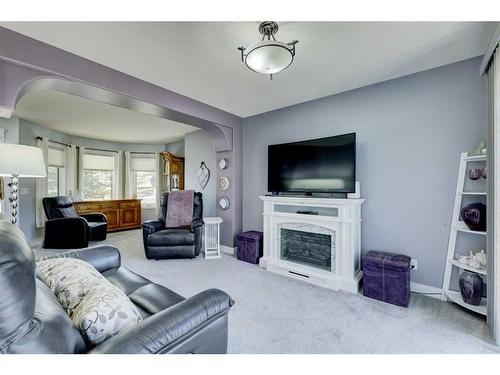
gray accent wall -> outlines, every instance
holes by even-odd
[[[217,178],[216,161],[216,152],[210,136],[204,130],[199,130],[185,135],[185,190],[189,189],[202,192],[203,198],[204,217],[212,217],[216,216],[216,183]],[[210,178],[207,185],[202,189],[197,179],[197,173],[202,161],[204,161],[210,172]]]
[[[182,140],[165,144],[165,151],[171,152],[173,154],[177,156],[184,157],[185,155],[185,142],[183,138]]]
[[[357,180],[361,182],[361,194],[366,200],[362,210],[362,253],[375,249],[406,254],[418,260],[418,271],[412,271],[412,281],[431,286],[441,288],[456,186],[460,153],[472,150],[486,134],[485,84],[479,73],[480,58],[474,58],[423,72],[244,119],[243,138],[243,230],[262,229],[262,203],[257,196],[267,193],[267,145],[357,132]]]
[[[16,144],[19,142],[19,120],[16,118],[7,119],[5,118],[0,118],[0,128],[4,129],[5,131],[5,143],[9,143]]]

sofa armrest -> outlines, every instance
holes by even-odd
[[[92,212],[94,213],[89,213],[79,214],[79,216],[84,218],[89,222],[107,222],[107,219],[105,215],[101,213],[97,212]]]
[[[150,234],[153,233],[165,228],[163,223],[159,220],[147,220],[142,223],[143,229],[143,231],[147,231],[149,235]]]
[[[196,219],[195,221],[194,219],[190,227],[190,231],[192,232],[196,231],[194,230],[201,227],[204,225],[204,221],[202,220]]]
[[[146,250],[148,246],[147,243],[148,236],[162,229],[164,229],[164,224],[159,220],[147,220],[149,221],[145,221],[142,223],[143,233],[143,241],[144,247]]]
[[[58,258],[73,258],[80,259],[89,263],[97,269],[101,273],[111,269],[119,268],[121,264],[121,256],[119,251],[116,247],[108,245],[96,245],[98,246],[89,247],[84,249],[69,251],[44,257],[40,260]]]
[[[206,329],[212,323],[226,315],[234,302],[227,294],[217,289],[210,289],[202,292],[154,315],[149,317],[130,328],[109,339],[91,351],[90,354],[163,354],[173,351],[185,341]],[[213,348],[214,344],[208,336],[206,346]],[[220,344],[226,349],[227,341]],[[199,352],[204,352],[203,348],[199,348]]]
[[[69,217],[67,218],[59,218],[47,220],[45,223],[44,248],[69,249],[88,247],[88,224],[85,218],[79,217]]]

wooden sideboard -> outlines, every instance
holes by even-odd
[[[121,199],[119,200],[107,200],[74,202],[76,211],[80,214],[94,212],[99,212],[104,214],[107,218],[108,223],[107,230],[109,232],[128,229],[134,229],[142,227],[141,214],[141,199]]]

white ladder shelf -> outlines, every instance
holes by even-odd
[[[463,301],[460,292],[450,289],[452,271],[453,267],[459,268],[461,273],[464,269],[470,271],[486,276],[486,270],[477,269],[461,263],[455,259],[457,236],[459,232],[480,236],[486,236],[486,232],[476,231],[470,230],[460,218],[460,212],[462,205],[462,200],[464,196],[486,196],[486,192],[471,192],[465,191],[467,174],[466,176],[467,164],[470,162],[486,162],[486,155],[468,156],[468,153],[462,153],[461,156],[457,184],[456,193],[453,211],[452,224],[450,230],[450,234],[443,284],[442,295],[442,299],[451,301],[479,314],[487,315],[487,301],[484,297],[479,306],[470,305]]]

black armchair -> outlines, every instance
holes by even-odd
[[[194,258],[199,255],[202,246],[203,214],[203,204],[202,193],[194,192],[193,213],[193,219],[192,223],[189,227],[175,228],[165,228],[165,220],[167,213],[167,206],[169,193],[163,193],[160,206],[160,210],[158,220],[151,220],[143,222],[143,239],[145,252],[147,259],[189,258]]]
[[[107,219],[105,215],[101,213],[90,213],[78,215],[70,198],[63,196],[47,197],[42,199],[42,203],[47,220],[45,224],[44,248],[67,249],[83,248],[87,247],[90,240],[95,241],[101,241],[106,239],[107,229]]]

